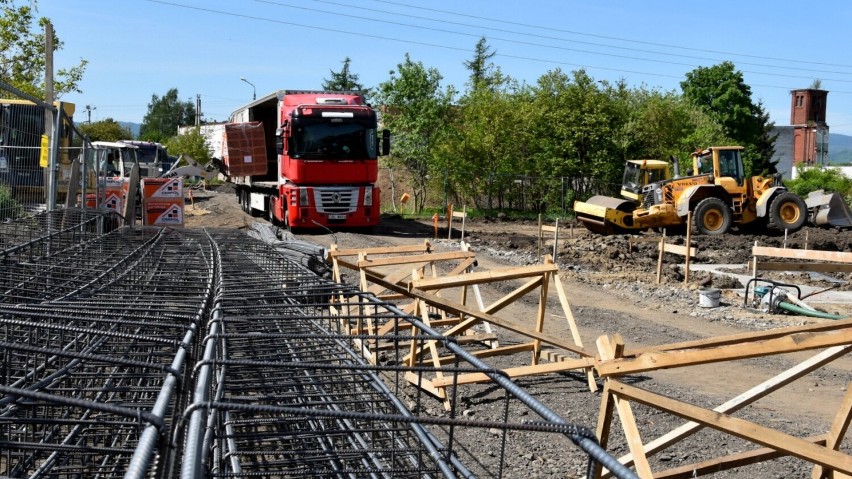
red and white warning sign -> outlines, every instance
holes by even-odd
[[[183,178],[146,178],[142,180],[143,198],[149,198],[153,199],[162,198],[183,198]]]
[[[179,201],[147,201],[144,207],[145,219],[144,224],[155,226],[183,226],[184,222],[183,207],[182,197]]]

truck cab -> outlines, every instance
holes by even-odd
[[[223,144],[224,160],[244,211],[253,214],[265,212],[269,220],[297,228],[337,227],[372,227],[378,223],[380,212],[380,193],[375,184],[378,176],[378,156],[388,153],[389,135],[379,135],[377,113],[358,92],[281,90],[258,100],[234,112],[226,126]],[[257,131],[257,125],[262,126],[262,134]],[[263,138],[248,141],[256,136]]]
[[[136,147],[136,154],[140,167],[140,178],[155,178],[160,176],[171,168],[172,160],[169,156],[165,145],[156,142],[129,140],[119,140],[118,143],[126,144]]]
[[[87,161],[97,173],[99,177],[113,177],[128,178],[133,165],[138,162],[137,151],[137,146],[119,142],[96,141],[92,143],[93,148]]]

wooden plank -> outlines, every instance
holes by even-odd
[[[690,479],[729,470],[786,456],[783,452],[768,448],[761,448],[750,451],[737,453],[662,471],[655,472],[655,479]],[[804,439],[817,445],[824,444],[824,436],[812,436]]]
[[[584,346],[569,303],[565,292],[558,274],[554,274],[553,277],[557,292],[558,298],[574,341],[578,347],[583,348]],[[593,370],[590,368],[587,372],[587,381],[591,392],[599,390],[595,379]]]
[[[531,277],[548,273],[552,273],[557,271],[556,265],[551,264],[549,265],[535,265],[477,272],[460,275],[453,277],[431,278],[412,281],[409,286],[409,290],[416,288],[424,291],[456,287]]]
[[[694,247],[690,247],[687,251],[687,247],[683,245],[677,245],[669,243],[665,243],[665,253],[669,253],[684,256],[686,256],[688,252],[690,256],[694,256],[698,253],[698,249]]]
[[[446,399],[447,394],[446,393],[445,388],[436,388],[432,385],[432,381],[423,375],[418,375],[417,373],[409,371],[404,374],[405,379],[410,383],[440,399]]]
[[[753,256],[770,256],[782,258],[809,260],[813,260],[832,261],[842,263],[852,263],[852,253],[846,252],[842,252],[815,250],[787,249],[783,248],[754,246],[752,251]]]
[[[849,427],[852,413],[852,390],[847,386],[846,392],[826,438],[826,448],[833,450],[838,451]],[[827,472],[824,467],[820,465],[816,465],[812,472],[812,479],[821,479]]]
[[[750,332],[683,342],[635,348],[629,350],[624,356],[635,356],[647,352],[690,349],[713,348],[726,345],[760,341],[802,333],[823,333],[850,328],[852,327],[852,318],[847,320],[827,321],[808,325],[777,328],[765,331]]]
[[[490,349],[468,352],[472,355],[481,359],[502,355],[514,354],[522,352],[526,352],[532,350],[532,343],[522,343],[518,344],[498,347],[493,349]],[[449,364],[455,362],[458,358],[454,355],[450,356],[442,356],[440,359],[441,364]]]
[[[713,409],[713,411],[728,414],[739,410],[747,406],[832,361],[852,351],[851,345],[830,348],[763,382]],[[677,442],[695,433],[705,427],[695,422],[688,422],[654,440],[645,444],[645,454],[651,456]],[[632,463],[632,456],[628,454],[619,458],[619,462],[629,467]]]
[[[614,409],[614,398],[609,391],[609,380],[605,380],[600,403],[598,419],[596,427],[596,435],[600,445],[604,450],[608,450],[608,441],[610,434]],[[602,465],[596,461],[593,473],[593,478],[598,479],[602,477]]]
[[[547,304],[547,296],[550,274],[545,274],[542,279],[541,285],[539,291],[539,303],[536,316],[535,325],[535,330],[540,333],[543,333]],[[541,340],[533,340],[534,347],[532,354],[531,362],[533,365],[538,364],[539,356],[541,349]]]
[[[329,253],[329,258],[336,258],[350,256],[356,256],[362,252],[368,255],[387,254],[418,253],[427,253],[431,251],[431,245],[427,240],[425,244],[417,245],[409,245],[389,247],[359,248],[359,249],[332,249]],[[334,248],[336,245],[331,245]]]
[[[640,433],[630,403],[620,397],[612,387],[608,391],[612,399],[615,409],[618,413],[623,432],[634,460],[634,468],[638,476],[643,479],[653,479],[653,474],[648,461],[645,455]],[[600,336],[596,342],[600,358],[604,360],[613,360],[619,358],[623,352],[624,344],[620,336],[616,334],[611,339],[607,336]]]
[[[581,358],[579,359],[509,368],[500,371],[512,378],[548,374],[559,372],[584,369],[590,367],[595,361],[591,358]],[[469,373],[457,375],[457,384],[466,384],[486,382],[491,380],[485,373]],[[432,380],[432,385],[439,388],[453,385],[453,377],[446,376],[446,377]]]
[[[691,258],[697,254],[697,249],[694,254],[690,248],[685,256],[684,279],[684,285],[689,284],[690,266],[690,262]],[[689,211],[687,216],[686,227],[686,245],[692,246],[691,236],[692,232],[692,213],[693,212]]]
[[[369,257],[363,260],[358,261],[355,268],[368,268],[393,265],[397,265],[417,263],[432,263],[438,261],[465,259],[476,256],[473,252],[451,251],[452,252],[432,253],[420,255],[399,256],[395,256],[371,259]]]
[[[612,379],[611,389],[614,393],[656,409],[682,417],[745,440],[771,448],[810,462],[826,466],[848,474],[852,473],[852,456],[819,446],[809,441],[751,422],[689,404],[641,389]]]
[[[852,343],[852,328],[831,333],[819,334],[799,333],[755,343],[736,344],[710,349],[653,352],[643,353],[632,358],[624,358],[599,363],[596,367],[599,376],[603,377],[637,373],[669,368],[741,359],[793,352],[848,344]]]

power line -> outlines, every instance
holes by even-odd
[[[840,64],[802,60],[793,60],[785,58],[770,57],[697,48],[631,39],[588,33],[529,24],[500,19],[496,19],[436,9],[387,0],[372,0],[379,3],[383,3],[410,8],[457,16],[502,23],[544,30],[585,36],[613,40],[670,48],[707,53],[719,54],[729,56],[739,56],[749,58],[787,62],[804,63],[818,65],[852,68],[852,65]]]
[[[230,12],[203,7],[193,6],[165,0],[145,0],[151,2],[181,8],[269,23],[299,27],[322,31],[345,34],[386,41],[464,52],[470,52],[468,48],[458,47],[428,42],[389,37],[380,35],[339,29],[280,20],[234,12]],[[498,52],[496,56],[570,67],[630,73],[651,76],[679,79],[683,76],[661,74],[657,73],[598,66],[515,55],[502,54]],[[749,71],[742,72],[759,75],[806,79],[813,79],[809,77]],[[752,84],[758,86],[790,90],[790,86],[783,86]],[[255,0],[264,3],[275,3],[283,6],[292,7],[291,5],[265,0]],[[647,60],[686,66],[694,67],[696,66],[658,60]],[[828,81],[847,82],[852,83],[852,80],[824,79]],[[434,31],[443,31],[443,30],[427,27],[417,27]],[[590,52],[586,52],[592,54],[612,56],[618,55]],[[835,93],[852,93],[852,91],[843,91],[831,90]],[[467,33],[450,32],[462,35],[472,35]],[[334,12],[322,12],[337,15],[341,15]],[[304,7],[293,7],[301,9],[312,10]],[[352,18],[352,14],[346,16]],[[362,18],[373,20],[366,17]]]
[[[524,36],[564,42],[576,43],[627,51],[716,62],[723,61],[717,58],[699,57],[597,43],[528,33],[451,21],[396,13],[378,9],[373,9],[327,0],[313,0],[316,2],[345,7],[356,8],[360,11],[368,11],[448,24],[458,25],[469,28],[477,28]],[[378,19],[369,17],[299,6],[272,0],[254,0],[259,3],[355,19],[443,33],[477,38],[483,35],[479,33],[471,33],[455,31],[446,29]],[[615,54],[525,41],[508,38],[489,36],[489,40],[495,40],[515,44],[597,55],[626,59],[667,64],[695,68],[695,64]],[[784,66],[744,62],[739,64],[770,68],[777,68],[815,73],[848,74],[851,72],[827,71],[788,66]],[[809,77],[787,75],[778,73],[750,72],[756,74],[785,76],[802,79],[813,79]],[[848,80],[825,78],[826,81],[848,82],[852,83],[852,79]]]

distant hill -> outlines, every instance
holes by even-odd
[[[131,131],[133,138],[130,139],[135,139],[138,137],[141,125],[142,124],[130,122],[118,121],[119,125],[128,129]],[[852,139],[852,137],[848,138]]]
[[[829,133],[829,149],[828,159],[830,164],[852,164],[852,136],[833,133]]]

